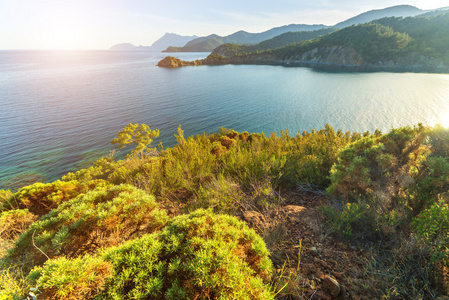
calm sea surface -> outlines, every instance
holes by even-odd
[[[153,129],[160,129],[161,134],[158,140],[169,146],[173,144],[177,126],[181,124],[187,135],[215,132],[221,126],[243,131],[268,133],[288,129],[291,135],[307,130],[323,128],[326,122],[338,129],[362,132],[378,128],[384,131],[404,125],[441,123],[449,127],[449,75],[400,73],[333,73],[319,72],[306,68],[290,68],[278,66],[241,65],[188,67],[177,69],[165,69],[154,66],[166,54],[149,51],[0,51],[0,189],[15,188],[17,183],[35,180],[52,181],[71,171],[78,169],[106,154],[113,148],[110,142],[127,123],[146,123]],[[180,53],[175,56],[188,60],[204,58],[207,53]]]

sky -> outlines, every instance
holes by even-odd
[[[290,24],[319,24],[332,25],[369,10],[405,4],[412,5],[425,10],[449,6],[449,0],[404,0],[345,0],[228,0],[224,1],[208,0],[48,0],[0,0],[0,49],[106,49],[115,44],[126,43],[149,46],[167,32],[183,35],[206,36],[213,33],[224,36],[242,30],[254,33],[265,31],[272,28]]]

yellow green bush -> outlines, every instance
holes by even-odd
[[[159,209],[154,197],[130,185],[120,185],[116,186],[102,186],[90,191],[62,204],[40,219],[32,224],[26,232],[20,236],[15,246],[7,255],[7,259],[31,262],[35,265],[42,264],[46,259],[58,257],[64,255],[75,257],[88,253],[95,253],[99,248],[117,245],[127,240],[158,229],[165,225],[167,218],[166,212]]]
[[[147,235],[127,242],[117,247],[112,247],[93,257],[88,255],[78,259],[62,258],[48,261],[40,268],[35,269],[29,276],[48,298],[59,298],[70,293],[77,293],[78,299],[85,299],[98,294],[97,299],[249,299],[274,299],[266,282],[272,274],[272,266],[268,256],[268,252],[262,239],[244,223],[231,216],[214,214],[209,211],[199,210],[187,215],[183,215],[173,218],[162,231]],[[87,270],[76,273],[77,268]],[[100,278],[97,285],[93,282]],[[108,265],[112,266],[111,272]]]

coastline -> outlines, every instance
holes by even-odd
[[[404,73],[408,72],[413,73],[426,73],[449,74],[449,66],[444,64],[440,61],[434,62],[428,62],[434,58],[428,58],[424,63],[406,64],[399,64],[396,62],[389,62],[380,64],[358,63],[343,63],[315,60],[311,61],[297,60],[279,60],[270,58],[266,58],[246,56],[241,56],[227,57],[213,53],[204,59],[192,61],[186,61],[170,56],[168,56],[158,62],[157,66],[164,68],[176,68],[188,66],[199,66],[206,65],[211,66],[226,65],[230,64],[235,65],[268,65],[290,67],[304,67],[311,68],[315,70],[326,71],[355,72],[387,72]]]

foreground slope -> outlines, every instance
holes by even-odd
[[[53,183],[37,183],[15,192],[0,191],[0,242],[10,250],[0,257],[0,299],[23,299],[30,293],[42,299],[311,299],[430,299],[449,294],[448,266],[449,228],[449,130],[441,127],[427,128],[421,125],[393,129],[389,132],[359,133],[336,131],[327,124],[324,129],[290,135],[287,131],[267,137],[262,133],[238,132],[223,128],[217,133],[185,138],[181,127],[176,134],[177,144],[154,155],[154,150],[141,155],[135,151],[125,159],[116,161],[111,157],[102,158],[89,167],[67,175]],[[142,135],[131,132],[123,142],[127,144],[134,140],[138,148],[150,144]]]

